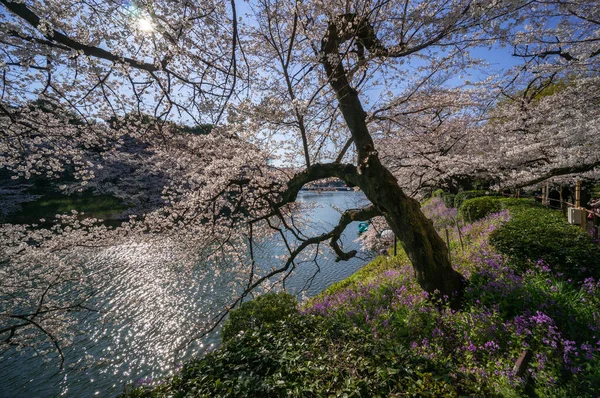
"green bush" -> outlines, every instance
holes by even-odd
[[[271,323],[262,328],[233,336],[224,346],[202,358],[188,362],[179,374],[164,383],[155,386],[127,389],[122,397],[272,397],[288,396],[299,397],[344,396],[353,397],[420,396],[451,397],[477,393],[489,396],[490,392],[486,387],[475,383],[447,364],[437,364],[423,357],[415,355],[401,342],[387,341],[374,339],[372,335],[350,325],[339,318],[330,318],[297,313],[283,321]]]
[[[441,198],[444,193],[443,189],[438,189],[434,191],[433,191],[431,195],[431,197],[437,197]]]
[[[455,195],[450,193],[446,193],[442,196],[442,200],[444,201],[445,206],[449,208],[453,208],[454,206],[455,199]]]
[[[483,218],[491,213],[497,212],[501,210],[501,203],[497,199],[488,197],[476,197],[478,198],[469,199],[463,202],[459,209],[459,215],[466,221],[471,223]]]
[[[443,191],[442,189],[438,189],[432,193],[432,197],[436,197],[442,199],[446,207],[450,208],[454,208],[455,195],[451,193]]]
[[[297,300],[291,295],[287,293],[268,293],[253,300],[244,303],[237,309],[230,312],[229,317],[225,323],[222,330],[222,336],[224,343],[240,333],[261,328],[279,321],[284,320],[288,317],[297,313]]]
[[[510,210],[511,217],[510,221],[491,234],[490,242],[501,253],[509,256],[510,265],[522,272],[529,268],[531,263],[541,259],[552,267],[554,271],[563,273],[568,277],[580,280],[590,276],[600,276],[600,247],[595,244],[590,237],[577,226],[569,224],[561,212],[547,209],[522,200],[511,200],[500,200],[502,207]]]
[[[465,200],[474,198],[479,197],[486,196],[490,193],[489,192],[481,190],[471,190],[467,191],[462,191],[455,195],[454,200],[453,207],[457,208],[457,209],[461,207],[461,206]]]
[[[498,197],[502,196],[499,193],[490,191],[480,190],[469,190],[467,191],[462,191],[455,195],[454,198],[453,207],[458,209],[464,202],[466,200],[484,196],[489,197]]]

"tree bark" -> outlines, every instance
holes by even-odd
[[[400,241],[414,268],[417,281],[426,292],[433,293],[437,291],[456,302],[460,299],[464,285],[464,279],[462,275],[453,269],[449,259],[447,246],[435,230],[431,221],[426,218],[420,209],[419,201],[409,197],[403,192],[394,176],[382,165],[376,156],[372,156],[361,172],[359,186],[368,198],[383,216]]]
[[[382,214],[398,238],[412,263],[418,283],[428,293],[438,292],[452,299],[454,307],[458,303],[464,287],[464,277],[453,269],[448,254],[448,249],[434,228],[432,222],[426,218],[420,209],[420,204],[414,199],[409,197],[403,192],[394,176],[380,161],[366,122],[366,113],[363,108],[357,91],[351,85],[339,54],[340,45],[362,30],[372,34],[370,29],[346,29],[347,22],[355,19],[351,16],[342,16],[340,20],[331,22],[325,38],[322,43],[322,62],[330,84],[336,94],[343,116],[352,136],[358,154],[357,175],[353,184],[358,185],[380,214]],[[359,37],[356,39],[368,48],[368,42]]]

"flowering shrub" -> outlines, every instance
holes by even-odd
[[[466,244],[464,252],[453,242],[453,257],[456,268],[470,279],[461,311],[452,311],[438,298],[427,297],[414,282],[406,258],[400,255],[396,260],[400,262],[395,270],[387,270],[367,283],[340,290],[313,301],[305,311],[315,314],[343,319],[371,334],[380,341],[394,341],[408,344],[413,355],[426,358],[436,363],[450,365],[457,375],[467,374],[481,386],[486,386],[501,395],[517,395],[533,392],[542,396],[591,396],[600,386],[599,373],[596,369],[600,363],[600,299],[598,293],[600,282],[593,277],[577,282],[551,270],[549,265],[541,260],[525,273],[518,273],[509,265],[508,258],[501,254],[490,244],[489,237],[511,221],[511,215],[505,210],[462,228],[461,232]],[[448,216],[441,201],[431,201],[426,213],[437,226],[443,226]],[[516,360],[524,353],[529,353],[530,359],[521,375],[515,367]],[[457,239],[458,231],[452,230],[453,239]]]
[[[422,206],[422,210],[426,217],[433,221],[434,225],[437,229],[440,229],[450,225],[454,224],[458,213],[456,208],[447,207],[442,199],[434,197],[429,200]]]

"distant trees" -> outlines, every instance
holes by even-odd
[[[489,121],[483,128],[483,136],[488,137],[487,142],[489,146],[488,156],[484,156],[494,178],[504,185],[514,187],[525,187],[543,182],[551,178],[572,175],[598,175],[600,164],[600,95],[600,76],[580,76],[565,80],[556,81],[556,74],[548,77],[539,76],[530,80],[524,90],[514,95],[506,94],[506,100],[498,107],[491,111]]]
[[[391,132],[382,139],[384,159],[404,186],[411,187],[415,195],[440,186],[452,190],[478,180],[497,187],[519,188],[533,186],[552,178],[566,181],[578,175],[597,180],[600,163],[600,119],[599,77],[591,75],[559,75],[553,72],[550,76],[525,74],[521,71],[508,90],[491,87],[485,95],[479,90],[457,90],[445,93],[445,103],[438,100],[429,107],[432,117],[423,120],[411,115],[401,122],[406,126],[402,133]],[[408,147],[397,144],[413,136],[412,145]]]

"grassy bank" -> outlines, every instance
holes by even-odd
[[[449,228],[451,254],[454,265],[469,281],[460,311],[453,311],[445,305],[442,297],[431,297],[418,287],[405,254],[400,249],[398,256],[380,257],[349,278],[332,286],[299,309],[288,295],[268,295],[242,306],[228,322],[222,348],[187,364],[176,377],[148,385],[139,385],[127,391],[124,396],[215,396],[228,397],[251,396],[499,396],[512,397],[525,396],[592,397],[600,390],[600,284],[595,266],[600,252],[583,233],[550,211],[526,202],[500,200],[498,212],[456,229],[456,210],[446,208],[442,200],[434,198],[424,209],[439,228]]]

